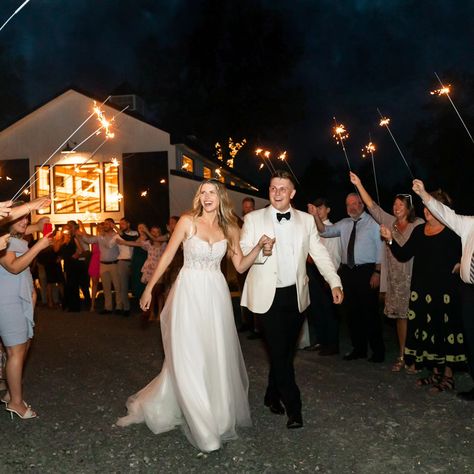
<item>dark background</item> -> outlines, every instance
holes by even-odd
[[[103,98],[111,93],[137,93],[146,101],[146,117],[180,140],[195,140],[212,150],[216,141],[248,139],[235,161],[235,169],[253,179],[258,186],[265,189],[269,172],[259,169],[253,150],[259,145],[270,149],[276,154],[287,149],[290,162],[301,182],[299,206],[319,195],[330,196],[338,218],[342,215],[344,194],[350,191],[345,158],[332,138],[333,115],[350,130],[347,148],[352,168],[359,173],[370,192],[374,193],[371,161],[361,159],[361,149],[371,137],[378,147],[375,158],[382,204],[389,207],[394,193],[410,191],[411,178],[388,133],[378,126],[377,106],[392,119],[391,128],[415,175],[425,180],[429,189],[443,187],[453,196],[456,210],[474,213],[470,189],[474,178],[474,147],[446,98],[428,95],[430,90],[439,87],[433,71],[453,87],[452,97],[469,127],[474,126],[474,65],[472,60],[474,1],[460,0],[453,2],[437,0],[300,0],[293,1],[271,0],[33,0],[0,32],[0,126],[4,126],[72,85]],[[2,22],[21,4],[20,0],[1,0],[0,17]]]

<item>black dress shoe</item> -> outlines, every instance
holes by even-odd
[[[287,425],[286,425],[288,429],[297,429],[303,427],[303,423],[301,414],[296,414],[298,415],[289,416],[288,418]]]
[[[285,414],[285,410],[281,402],[278,400],[279,401],[275,401],[269,402],[265,401],[264,404],[270,409],[271,413],[281,415]]]
[[[373,354],[370,358],[368,358],[369,363],[370,362],[375,363],[382,363],[385,361],[385,357],[383,356]]]
[[[354,351],[347,353],[343,356],[343,360],[348,361],[364,358],[366,358],[366,354],[364,354]]]
[[[457,393],[457,397],[463,400],[468,401],[474,401],[474,388],[469,391]]]

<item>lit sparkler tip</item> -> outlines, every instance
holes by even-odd
[[[287,156],[287,152],[285,151],[279,155],[278,158],[279,160],[284,161],[286,160]]]
[[[146,197],[148,192],[149,191],[145,191],[141,192],[141,197]]]
[[[271,152],[267,150],[267,151],[264,152],[264,154],[265,158],[269,158],[271,153]]]
[[[117,158],[113,157],[115,158],[112,158],[111,162],[112,166],[117,167],[119,166],[119,162],[118,162]]]
[[[446,85],[448,86],[443,86],[442,88],[431,91],[430,92],[431,95],[437,95],[439,96],[444,95],[448,95],[451,91],[451,85]]]
[[[388,126],[388,125],[390,122],[390,118],[385,117],[381,119],[379,125],[382,126]]]
[[[166,182],[166,178],[165,180],[164,178],[160,180],[160,184],[165,184]]]
[[[255,150],[255,153],[257,156],[261,154],[263,150],[264,149],[258,148]]]
[[[337,143],[339,143],[343,141],[341,140],[346,140],[349,136],[348,132],[343,124],[336,124],[333,128],[333,139],[334,137]]]
[[[264,165],[262,162],[259,166],[259,172],[264,166]]]

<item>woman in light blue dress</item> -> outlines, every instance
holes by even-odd
[[[8,224],[11,237],[7,249],[0,255],[0,336],[7,351],[6,374],[8,392],[2,399],[11,415],[15,414],[24,419],[33,418],[37,416],[35,412],[23,399],[22,381],[23,369],[33,332],[34,323],[33,318],[33,298],[34,288],[29,266],[38,253],[49,246],[51,241],[47,236],[42,238],[30,249],[23,238],[28,226],[28,217],[24,216]]]

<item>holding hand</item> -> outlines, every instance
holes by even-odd
[[[10,214],[12,203],[11,199],[10,201],[0,202],[0,217],[6,217]]]
[[[0,251],[5,249],[7,246],[10,238],[10,234],[8,233],[0,237]]]
[[[414,179],[413,182],[412,188],[415,193],[422,197],[423,197],[422,194],[426,193],[426,192],[423,181],[418,179]]]
[[[349,175],[351,183],[357,187],[361,185],[361,181],[359,177],[356,174],[351,171],[350,170]]]
[[[307,206],[307,211],[310,215],[315,216],[317,215],[317,209],[315,205],[311,203],[308,203]]]
[[[42,196],[44,197],[39,197],[28,203],[30,210],[38,210],[47,207],[49,207],[51,203],[51,200],[49,196]]]
[[[392,233],[390,229],[384,225],[382,224],[380,227],[380,233],[382,238],[387,241],[392,241]]]
[[[266,256],[271,256],[274,243],[275,243],[275,238],[272,239],[264,234],[259,240],[258,245],[262,250],[263,248],[263,255]]]

